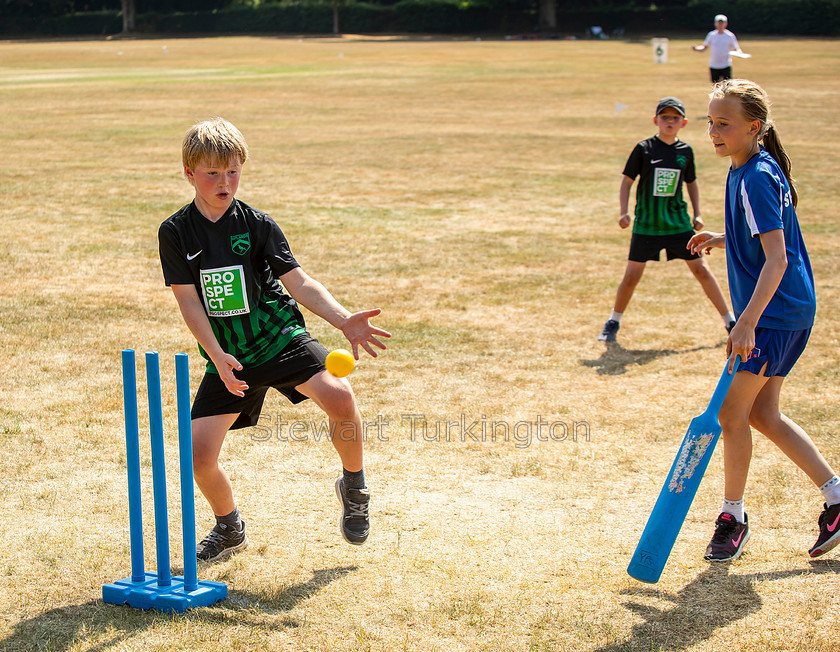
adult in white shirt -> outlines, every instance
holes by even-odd
[[[728,20],[726,15],[718,14],[715,18],[715,29],[708,33],[703,44],[692,46],[695,51],[701,52],[710,49],[710,57],[709,64],[712,83],[732,78],[732,60],[730,52],[742,52],[734,33],[727,29]]]

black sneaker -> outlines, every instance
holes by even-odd
[[[617,333],[620,327],[620,322],[611,319],[606,322],[602,331],[598,338],[598,341],[615,342]]]
[[[707,561],[728,561],[737,559],[741,554],[744,547],[750,537],[748,518],[745,513],[745,522],[741,523],[731,514],[722,511],[717,520],[715,532],[706,550],[704,557]]]
[[[732,333],[731,332],[734,327],[736,323],[736,321],[732,320],[734,321],[730,321],[726,326],[726,329],[728,333]]]
[[[335,484],[336,494],[342,506],[342,512],[339,523],[343,538],[350,544],[361,545],[367,540],[370,531],[369,510],[370,495],[367,488],[361,489],[346,488],[343,476],[339,476]]]
[[[836,504],[829,507],[825,503],[824,510],[820,516],[818,521],[820,532],[816,542],[809,552],[811,557],[818,557],[831,550],[840,543],[840,504]]]
[[[248,540],[245,531],[245,523],[243,519],[241,529],[237,531],[233,530],[225,523],[218,523],[200,543],[197,552],[197,561],[212,562],[226,559],[235,553],[245,549],[248,545]]]

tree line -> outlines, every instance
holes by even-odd
[[[173,33],[219,31],[329,32],[340,33],[339,17],[348,31],[368,32],[495,33],[540,32],[544,35],[581,34],[590,26],[601,25],[606,33],[669,31],[710,30],[713,16],[723,10],[739,33],[832,36],[840,35],[840,0],[635,0],[449,0],[0,0],[0,33],[5,35],[44,34],[90,34],[119,32],[121,23],[123,33],[164,31]]]

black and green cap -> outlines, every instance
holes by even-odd
[[[656,115],[659,115],[665,108],[672,108],[676,110],[685,118],[686,113],[685,108],[682,102],[677,98],[673,96],[669,96],[661,99],[659,102],[656,109]]]

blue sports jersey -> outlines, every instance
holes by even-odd
[[[778,288],[758,322],[758,326],[780,330],[797,330],[809,328],[813,326],[816,305],[813,274],[792,200],[788,182],[776,161],[762,148],[759,153],[738,169],[730,169],[727,180],[725,215],[727,266],[731,300],[736,316],[740,316],[751,299],[766,258],[758,235],[783,228],[787,260],[787,268]]]

